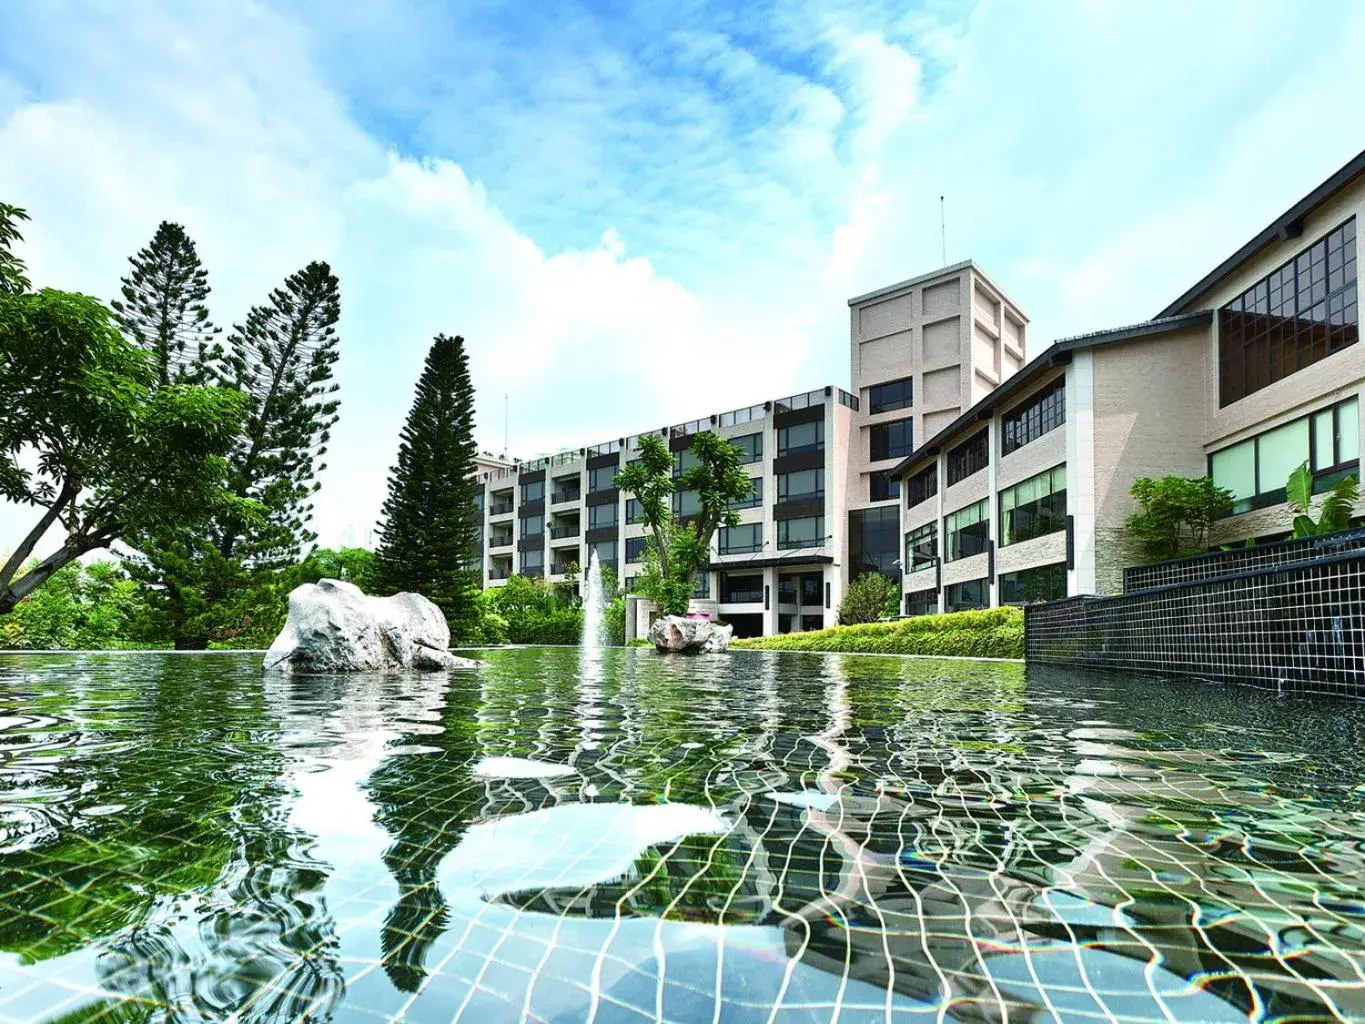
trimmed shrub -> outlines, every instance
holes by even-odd
[[[1023,609],[1007,607],[988,610],[917,616],[893,621],[834,627],[823,630],[733,641],[732,646],[743,649],[780,650],[1005,658],[1023,658]]]

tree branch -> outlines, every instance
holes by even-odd
[[[79,492],[79,486],[68,479],[63,484],[62,488],[38,522],[16,549],[0,571],[0,587],[8,588],[15,575],[41,539],[61,515],[62,510],[72,501]]]

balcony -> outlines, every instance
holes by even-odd
[[[580,524],[571,524],[573,525],[552,526],[549,532],[552,540],[556,540],[570,538],[577,538],[580,534]]]
[[[493,581],[505,580],[511,577],[511,567],[498,568],[493,567],[489,569],[489,579]]]
[[[513,535],[509,534],[501,537],[490,537],[488,544],[489,549],[511,547],[514,542]]]
[[[491,517],[503,515],[510,515],[513,511],[513,504],[510,502],[489,505],[488,515]]]
[[[569,573],[571,568],[575,571],[579,570],[576,562],[552,562],[550,569],[551,575],[565,575]]]
[[[581,489],[576,488],[557,490],[552,493],[551,500],[553,504],[572,502],[576,502],[581,500],[582,494]]]

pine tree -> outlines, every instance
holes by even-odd
[[[210,323],[207,302],[210,289],[194,243],[179,224],[162,221],[150,243],[129,259],[133,271],[122,279],[121,298],[110,303],[125,337],[153,355],[160,383],[199,383],[211,380],[213,364],[222,357],[222,349],[215,339],[220,330]]]
[[[474,396],[463,338],[437,335],[431,347],[401,439],[397,465],[391,470],[374,573],[374,588],[380,593],[411,591],[425,595],[442,608],[456,638],[470,636],[474,626],[474,601],[478,584],[477,559],[480,525],[476,516],[478,488],[473,431]]]
[[[221,523],[212,538],[221,555],[259,571],[274,571],[297,562],[316,536],[307,529],[319,473],[339,407],[331,370],[338,357],[336,325],[340,310],[338,282],[326,263],[314,262],[287,278],[282,287],[274,290],[266,304],[251,308],[244,324],[233,329],[223,361],[225,381],[247,394],[248,415],[245,433],[230,456],[232,489],[240,497],[253,499],[265,509],[264,519],[256,524],[233,518]]]

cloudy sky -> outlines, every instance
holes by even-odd
[[[1056,337],[1147,318],[1365,144],[1365,6],[1345,0],[903,3],[822,0],[654,3],[347,0],[183,2],[0,0],[0,199],[30,209],[24,250],[35,282],[112,297],[130,255],[168,218],[186,225],[209,268],[215,321],[229,327],[285,275],[312,259],[329,260],[343,283],[341,410],[315,524],[323,542],[366,541],[424,353],[434,332],[463,333],[471,347],[481,444],[501,451],[508,394],[510,451],[522,456],[589,443],[829,383],[848,383],[847,297],[932,269],[940,263],[939,195],[946,196],[948,261],[972,257],[1030,314],[1032,351]],[[0,516],[2,548],[25,517]]]

